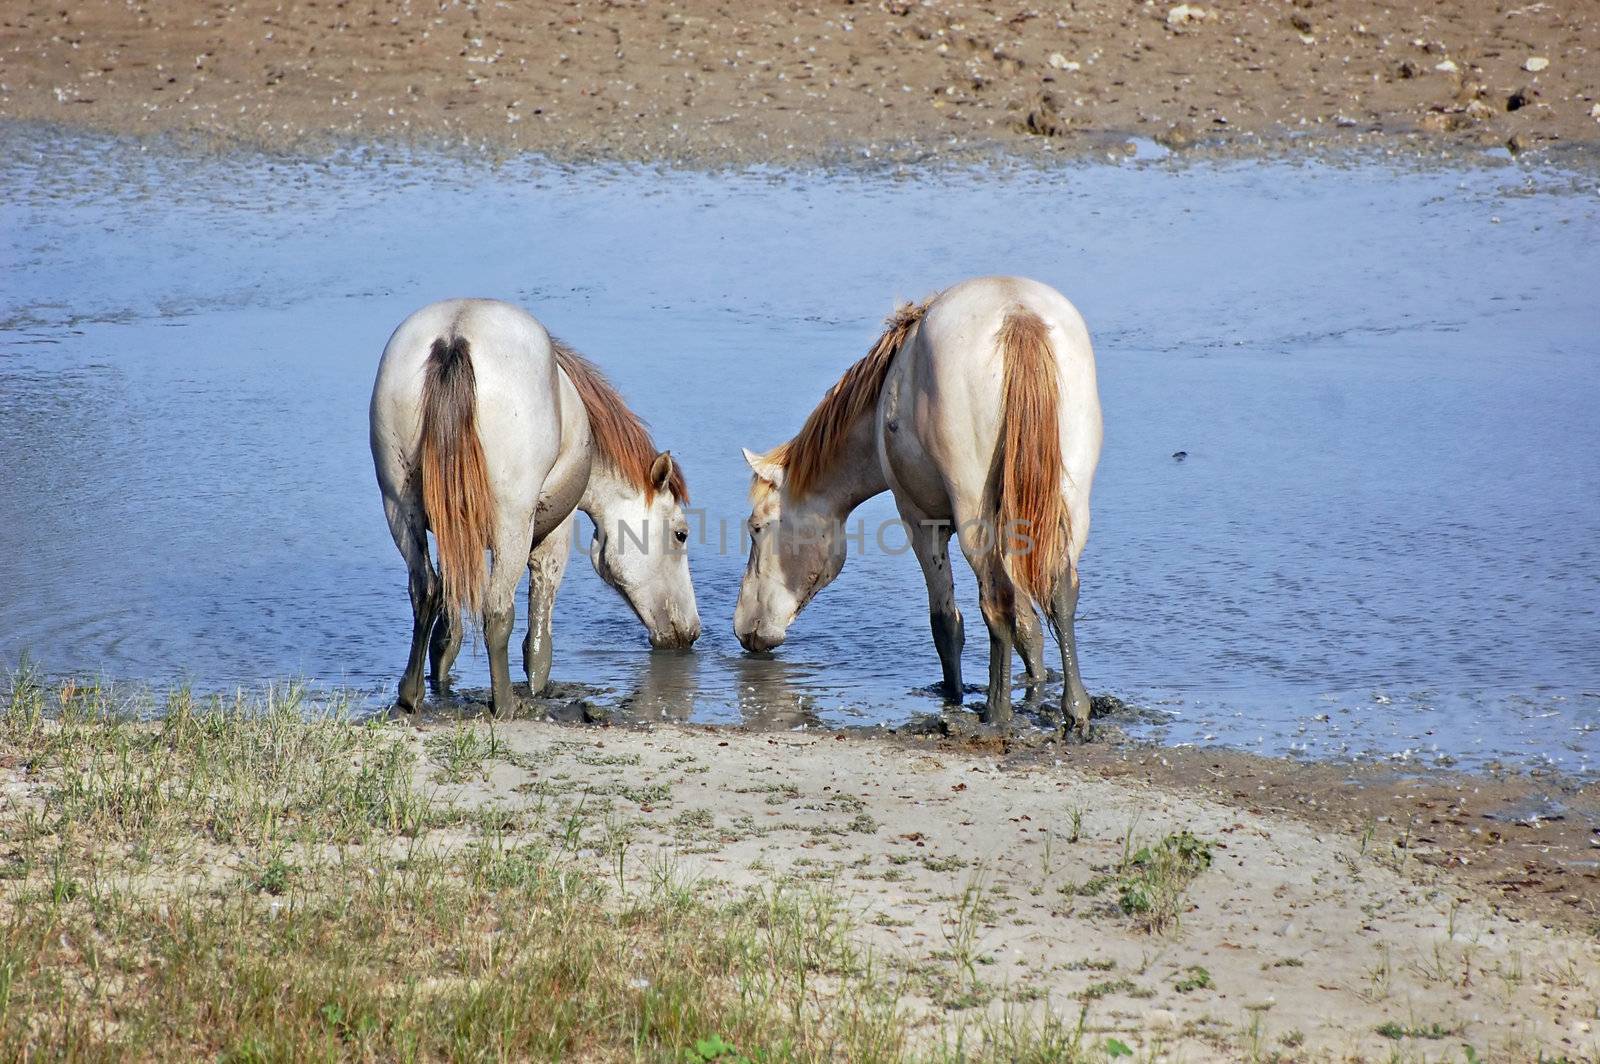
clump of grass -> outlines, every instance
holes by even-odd
[[[869,834],[876,832],[878,828],[878,822],[869,812],[861,811],[850,820],[846,826],[849,831],[858,833]]]
[[[1083,1001],[1092,1001],[1115,993],[1125,993],[1134,989],[1135,985],[1129,978],[1119,978],[1121,979],[1091,983],[1078,995]]]
[[[1195,878],[1212,863],[1212,845],[1185,830],[1167,836],[1156,845],[1142,848],[1127,858],[1119,887],[1118,904],[1123,912],[1136,918],[1145,929],[1156,933],[1178,924],[1184,893]]]
[[[1403,1025],[1393,1021],[1388,1021],[1374,1029],[1377,1034],[1396,1041],[1405,1038],[1416,1038],[1430,1040],[1437,1040],[1452,1036],[1458,1029],[1445,1027],[1436,1022],[1423,1026]]]
[[[921,858],[921,862],[926,869],[933,872],[954,872],[966,867],[969,863],[966,859],[953,855],[926,855]]]
[[[1108,958],[1095,959],[1091,958],[1072,962],[1062,965],[1063,970],[1072,971],[1086,970],[1091,971],[1110,971],[1115,969],[1117,963],[1113,960]]]
[[[258,892],[276,896],[284,894],[288,889],[298,869],[285,861],[280,857],[273,857],[261,868],[252,881],[253,888]]]
[[[1111,875],[1097,875],[1080,884],[1072,885],[1065,885],[1060,889],[1063,894],[1074,894],[1089,897],[1096,896],[1103,893],[1106,888],[1118,882],[1118,877]]]
[[[1188,993],[1196,990],[1212,988],[1214,984],[1208,970],[1201,966],[1189,966],[1185,971],[1184,977],[1174,982],[1174,990],[1180,993]]]
[[[439,767],[434,779],[441,783],[456,784],[485,776],[487,763],[496,757],[502,749],[493,727],[481,728],[471,723],[463,723],[435,734],[427,740],[426,746],[430,759]]]

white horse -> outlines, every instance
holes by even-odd
[[[391,336],[379,366],[370,407],[371,448],[390,530],[408,568],[414,624],[408,664],[399,686],[399,706],[411,712],[421,699],[423,650],[429,647],[433,679],[442,690],[461,642],[461,611],[481,617],[491,676],[491,709],[497,713],[513,704],[506,648],[515,618],[514,595],[524,563],[529,571],[529,630],[522,650],[531,695],[542,691],[550,673],[550,611],[566,565],[576,508],[590,516],[598,532],[590,556],[596,570],[633,607],[657,647],[687,647],[701,631],[686,555],[685,480],[668,452],[657,453],[645,428],[596,368],[550,336],[537,320],[517,307],[491,300],[453,300],[431,304],[408,317]],[[436,577],[428,546],[429,529],[438,543],[439,571]]]
[[[1020,278],[994,277],[970,280],[892,316],[874,348],[831,389],[792,440],[763,455],[744,451],[752,470],[751,550],[735,613],[735,634],[749,651],[777,647],[803,606],[838,575],[846,559],[845,519],[852,510],[885,490],[891,490],[927,583],[932,629],[949,698],[960,700],[963,623],[955,602],[947,545],[953,531],[979,582],[981,607],[990,635],[989,682],[983,720],[1002,723],[1010,718],[1012,643],[1020,646],[1031,684],[1043,680],[1043,636],[1032,604],[1041,605],[1060,643],[1064,680],[1061,710],[1083,735],[1087,730],[1090,704],[1079,674],[1074,627],[1079,588],[1077,563],[1088,534],[1090,490],[1103,439],[1092,346],[1082,317],[1062,295],[1046,285]]]

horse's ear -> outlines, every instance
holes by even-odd
[[[742,448],[744,457],[755,475],[760,479],[775,488],[781,488],[784,477],[784,466],[780,463],[772,461],[762,455],[757,454],[746,448]]]
[[[675,466],[669,451],[663,451],[656,456],[649,471],[649,479],[656,492],[666,491],[673,475]]]

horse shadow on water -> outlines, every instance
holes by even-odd
[[[394,705],[389,712],[393,719],[427,723],[518,719],[591,726],[642,725],[659,721],[691,722],[697,714],[696,657],[681,652],[653,651],[631,687],[550,680],[541,695],[529,696],[526,683],[515,683],[516,707],[513,713],[495,718],[488,688],[450,688],[442,694],[435,691],[413,715]],[[1113,742],[1126,726],[1154,725],[1167,721],[1159,711],[1131,704],[1113,694],[1091,696],[1093,729],[1081,740],[1071,729],[1064,729],[1058,708],[1063,677],[1053,669],[1043,683],[1018,684],[1015,719],[1005,726],[981,723],[986,687],[966,684],[960,705],[947,700],[943,685],[937,682],[908,690],[908,719],[888,725],[894,734],[968,738],[1008,736],[1042,741],[1059,735],[1068,741]],[[733,684],[738,727],[754,731],[803,730],[882,730],[881,724],[855,726],[825,719],[817,695],[808,689],[796,668],[774,657],[731,656],[727,661],[735,673]]]
[[[449,688],[441,693],[436,688],[414,715],[394,704],[389,711],[391,719],[433,723],[486,719],[538,720],[577,725],[641,725],[658,721],[690,722],[697,713],[697,657],[682,651],[650,651],[631,688],[569,681],[548,681],[540,695],[530,696],[527,683],[515,683],[515,712],[495,719],[489,688]],[[726,659],[735,675],[733,686],[738,726],[757,731],[826,728],[814,694],[796,681],[792,667],[777,659],[757,660],[740,655]]]

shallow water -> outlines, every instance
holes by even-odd
[[[981,272],[1025,273],[1056,285],[1080,306],[1096,339],[1107,428],[1078,624],[1087,685],[1161,711],[1159,738],[1308,756],[1548,765],[1588,773],[1600,760],[1600,590],[1600,197],[1594,177],[1503,165],[1443,171],[1392,164],[1135,163],[902,174],[711,174],[373,154],[321,163],[237,155],[209,158],[21,127],[0,129],[0,516],[0,660],[30,656],[51,671],[213,689],[294,675],[387,698],[403,661],[410,626],[403,571],[382,519],[366,443],[366,404],[379,349],[403,315],[432,298],[478,293],[519,301],[604,366],[683,464],[709,534],[691,555],[706,634],[692,655],[652,654],[629,610],[576,558],[558,606],[554,679],[588,685],[635,713],[774,724],[895,722],[938,707],[922,580],[911,556],[856,556],[768,660],[744,656],[729,630],[743,554],[717,549],[721,521],[734,541],[746,512],[742,445],[763,448],[786,438],[843,368],[867,349],[891,303]],[[970,681],[982,681],[986,651],[970,575],[961,571]],[[487,683],[481,649],[458,665],[464,687]],[[869,526],[894,514],[886,497],[861,511]]]

